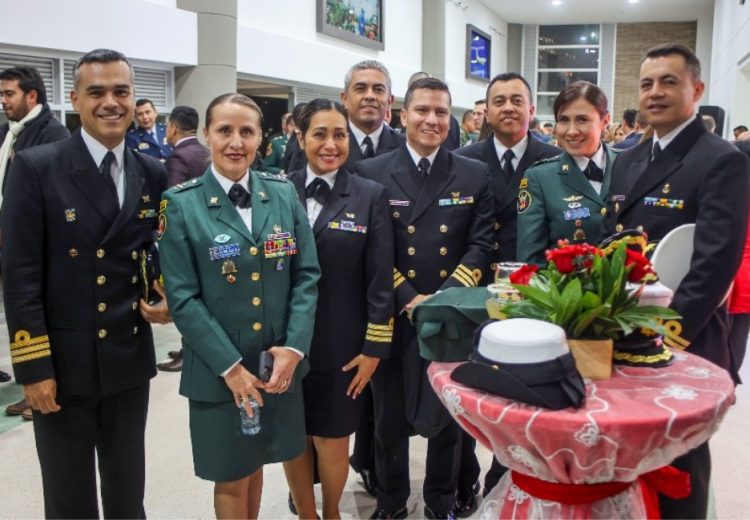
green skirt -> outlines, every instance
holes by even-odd
[[[294,392],[277,395],[263,394],[264,405],[260,410],[260,432],[255,435],[243,435],[240,428],[240,411],[233,402],[211,403],[189,400],[189,419],[195,474],[200,478],[215,482],[230,482],[249,476],[265,464],[287,461],[297,457],[306,449],[304,414],[301,387]]]

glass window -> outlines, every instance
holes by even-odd
[[[586,81],[596,83],[598,79],[598,73],[593,72],[539,72],[538,77],[537,92],[558,92],[562,90],[570,84],[579,81]]]
[[[553,105],[556,98],[558,94],[542,94],[537,96],[536,111],[536,116],[548,116],[549,118],[554,119],[553,109]]]
[[[552,25],[539,27],[539,40],[538,44],[542,46],[569,45],[599,45],[600,25],[596,24],[591,25]]]
[[[544,48],[540,47],[538,69],[562,69],[569,68],[598,69],[599,63],[599,50],[596,48]]]

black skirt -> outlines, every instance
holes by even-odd
[[[360,395],[355,400],[345,394],[357,372],[355,368],[347,372],[338,369],[327,371],[319,371],[311,370],[302,381],[304,402],[306,431],[308,435],[329,438],[340,438],[349,436],[357,429],[363,403],[364,396]]]

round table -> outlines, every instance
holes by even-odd
[[[553,411],[527,405],[470,388],[452,381],[450,374],[460,363],[432,363],[428,372],[432,386],[442,401],[463,428],[494,453],[500,463],[513,470],[545,481],[566,484],[597,484],[607,482],[633,482],[641,475],[669,465],[676,458],[707,441],[718,428],[725,413],[734,402],[734,383],[724,370],[703,359],[685,352],[673,351],[676,359],[671,366],[657,369],[614,366],[612,379],[601,381],[586,381],[586,402],[582,408]],[[614,496],[588,504],[566,504],[532,497],[512,482],[512,472],[507,472],[485,499],[474,517],[520,519],[647,518],[640,485],[634,485]]]

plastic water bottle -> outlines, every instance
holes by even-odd
[[[259,433],[261,429],[259,421],[260,419],[260,407],[255,399],[248,397],[249,403],[253,411],[253,417],[249,416],[247,413],[244,405],[240,406],[241,433],[244,435],[255,435]]]

